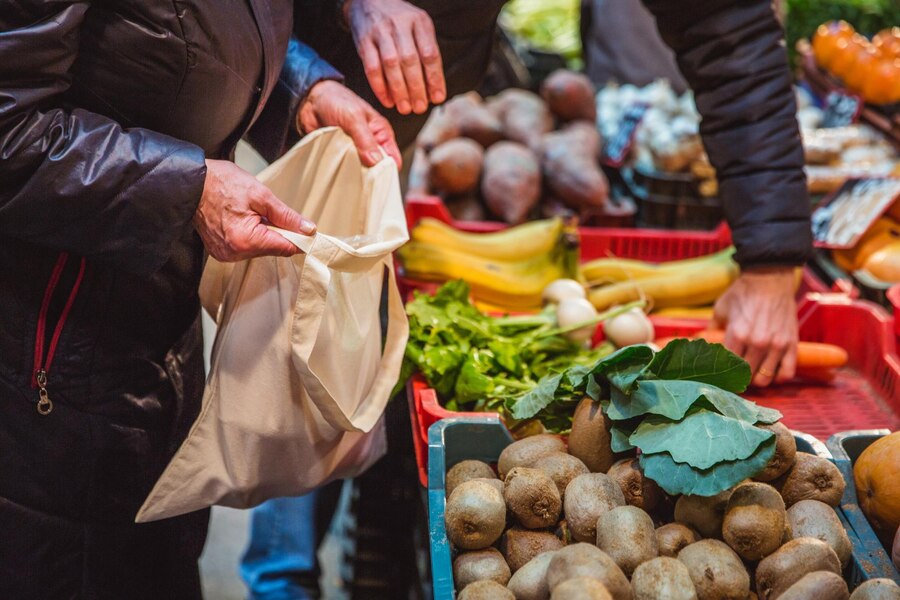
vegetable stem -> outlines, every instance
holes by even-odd
[[[564,328],[555,328],[541,333],[535,336],[536,339],[560,335],[583,328],[590,325],[595,325],[626,312],[634,308],[642,308],[646,306],[646,300],[637,300],[606,311],[589,320],[577,323]]]

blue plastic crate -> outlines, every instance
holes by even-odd
[[[453,600],[455,594],[452,570],[452,549],[446,535],[444,513],[446,500],[445,481],[447,469],[462,460],[475,459],[494,464],[503,449],[513,441],[509,431],[495,416],[480,417],[465,417],[443,419],[433,424],[428,431],[428,493],[432,575],[434,600]],[[857,537],[842,511],[836,511],[847,532],[853,549],[853,556],[844,575],[852,589],[869,578],[886,576],[871,568],[871,550]],[[831,459],[831,453],[822,442],[810,435],[794,432],[798,450]]]
[[[868,573],[866,579],[882,577],[889,578],[900,584],[900,572],[894,567],[889,555],[879,540],[859,506],[853,473],[853,465],[861,453],[876,440],[890,433],[886,428],[876,430],[862,430],[842,432],[831,436],[826,444],[845,479],[847,484],[840,508],[846,520],[853,529],[861,547],[859,554],[863,559],[860,566]],[[854,555],[858,554],[854,549]]]

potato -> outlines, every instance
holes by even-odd
[[[450,541],[459,548],[465,550],[473,550],[485,548],[493,544],[502,534],[506,521],[506,506],[502,494],[491,484],[480,481],[468,481],[458,485],[447,501],[445,511],[445,519],[447,534]]]
[[[606,587],[601,581],[593,577],[577,577],[564,582],[554,588],[551,595],[551,600],[613,600],[613,599]]]
[[[822,502],[815,500],[801,500],[788,509],[786,514],[791,531],[791,539],[803,537],[810,537],[820,539],[826,543],[834,550],[840,561],[842,568],[847,565],[851,557],[852,547],[847,533],[833,508]]]
[[[509,512],[526,528],[535,529],[550,527],[558,521],[562,505],[559,492],[553,480],[544,472],[538,469],[523,467],[516,467],[507,473],[504,483],[504,498]]]
[[[850,596],[848,590],[847,584],[840,575],[827,571],[816,571],[805,575],[778,597],[782,600],[848,600]]]
[[[614,508],[600,515],[597,525],[597,546],[609,555],[629,578],[639,565],[658,556],[658,545],[653,522],[650,516],[641,509],[628,505]]]
[[[599,579],[605,586],[614,600],[632,600],[633,596],[631,586],[626,576],[611,557],[593,545],[585,543],[577,543],[558,550],[551,560],[547,572],[547,581],[550,591],[555,590],[556,586],[570,579],[581,577],[593,577]]]
[[[457,600],[517,600],[509,589],[495,581],[489,580],[482,580],[470,584],[464,588],[457,596]]]
[[[561,120],[566,121],[581,119],[591,121],[596,121],[596,89],[588,77],[583,74],[564,69],[560,69],[551,73],[543,82],[540,90],[541,96],[547,104],[553,114]]]
[[[626,503],[649,512],[654,510],[664,494],[655,481],[645,477],[639,466],[639,460],[633,457],[618,461],[611,466],[607,474],[617,482],[622,490]]]
[[[448,114],[445,107],[436,107],[431,113],[418,135],[416,139],[416,145],[427,153],[437,146],[449,140],[459,137],[461,133],[458,126],[455,122]]]
[[[722,525],[728,501],[733,490],[729,489],[711,497],[682,495],[678,499],[675,506],[674,515],[676,522],[682,523],[695,529],[704,538],[722,538]]]
[[[697,600],[697,594],[689,572],[685,564],[675,558],[667,557],[657,557],[638,566],[634,572],[631,581],[635,600]]]
[[[465,552],[456,557],[453,563],[453,575],[455,584],[458,590],[464,588],[469,584],[475,581],[486,580],[493,580],[505,586],[511,577],[511,571],[501,553],[493,547],[480,550]]]
[[[787,507],[791,506],[797,502],[807,499],[819,500],[833,507],[839,504],[845,489],[845,482],[838,468],[828,460],[808,453],[797,452],[793,466],[775,484],[779,489]]]
[[[506,138],[521,143],[535,151],[540,148],[542,135],[553,129],[553,118],[548,108],[541,98],[535,94],[526,90],[510,88],[487,101],[487,107],[500,121]]]
[[[796,441],[791,431],[784,425],[780,422],[768,425],[757,425],[762,429],[768,430],[776,434],[776,448],[774,456],[763,470],[754,477],[755,480],[766,482],[776,479],[785,473],[794,464],[796,453]]]
[[[574,412],[571,430],[568,441],[568,453],[580,459],[592,473],[606,473],[614,462],[614,455],[610,447],[610,431],[611,421],[603,413],[599,402],[595,402],[588,397],[580,401]]]
[[[547,582],[547,570],[556,551],[548,551],[539,554],[515,571],[508,583],[507,587],[513,592],[517,600],[549,600],[550,592]]]
[[[752,482],[740,485],[735,488],[729,499],[724,517],[722,531],[724,541],[744,559],[753,561],[762,559],[779,548],[784,535],[786,518],[784,502],[776,489],[766,483]]]
[[[900,600],[900,586],[891,579],[883,578],[876,578],[864,582],[854,590],[853,594],[850,596],[850,600]]]
[[[545,455],[556,452],[565,452],[566,448],[565,442],[558,435],[546,434],[541,434],[524,438],[513,443],[506,447],[501,453],[498,460],[498,471],[501,479],[505,479],[507,473],[513,468],[519,466],[532,467],[534,462]]]
[[[454,220],[463,221],[484,221],[487,217],[487,213],[485,208],[480,200],[474,194],[470,193],[460,196],[452,196],[445,198],[445,203],[447,208]]]
[[[476,142],[467,138],[456,138],[447,141],[435,147],[430,153],[428,158],[430,163],[429,180],[433,189],[439,192],[447,194],[460,194],[465,193],[477,187],[483,164],[483,148]]]
[[[484,156],[483,173],[480,185],[481,194],[489,210],[508,224],[519,224],[526,221],[541,197],[541,167],[537,156],[527,146],[514,142],[498,142],[488,149]]]
[[[756,569],[756,591],[761,600],[774,600],[805,575],[817,571],[829,571],[837,574],[841,573],[840,561],[832,548],[820,540],[813,538],[798,538],[789,542],[761,561]]]
[[[745,600],[750,593],[750,578],[739,556],[722,541],[711,539],[705,539],[690,545],[679,552],[678,558],[688,569],[699,600]]]
[[[595,542],[597,534],[596,528],[599,517],[604,513],[616,507],[625,505],[624,497],[618,485],[607,475],[599,473],[591,473],[578,476],[571,481],[566,489],[564,507],[567,523],[574,539],[581,542]]]
[[[501,122],[484,104],[482,98],[475,91],[453,97],[445,105],[448,116],[455,124],[461,136],[473,139],[481,145],[486,148],[503,138],[503,131]]]
[[[533,531],[518,527],[512,527],[505,532],[501,538],[500,549],[513,574],[517,572],[536,557],[544,553],[560,549],[565,545],[556,535],[547,531]]]
[[[546,455],[540,458],[534,463],[533,468],[543,471],[553,480],[560,494],[561,499],[564,500],[565,489],[570,481],[579,475],[586,474],[590,472],[581,460],[571,455],[564,452],[558,452]]]
[[[574,209],[579,210],[603,207],[609,195],[609,184],[598,163],[596,157],[599,147],[599,134],[587,127],[571,127],[566,129],[545,135],[542,143],[541,160],[542,171],[548,188],[552,195]]]
[[[492,468],[487,463],[476,460],[463,460],[452,467],[447,471],[445,484],[446,490],[446,494],[448,497],[459,484],[472,479],[480,478],[495,479],[496,476]]]
[[[691,528],[681,523],[669,523],[656,528],[656,534],[660,556],[667,557],[677,557],[677,554],[685,547],[701,539],[698,533]]]

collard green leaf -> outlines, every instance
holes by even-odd
[[[756,407],[757,411],[757,423],[766,424],[771,424],[780,420],[784,416],[778,410],[750,403]]]
[[[640,463],[642,470],[646,476],[655,481],[668,493],[672,495],[686,494],[705,496],[711,496],[730,488],[745,479],[754,476],[768,464],[775,452],[775,438],[765,442],[747,459],[722,462],[706,470],[696,469],[685,463],[676,463],[667,452],[655,454],[640,454]]]
[[[596,377],[605,378],[612,385],[627,392],[641,375],[653,359],[654,353],[652,349],[644,345],[634,345],[625,347],[602,359],[595,364],[591,372]]]
[[[513,417],[517,419],[525,419],[532,418],[548,406],[554,402],[556,393],[562,379],[563,373],[542,378],[536,386],[517,399],[511,410]]]
[[[667,452],[675,462],[687,464],[697,469],[708,469],[719,463],[749,458],[764,442],[774,438],[774,434],[743,421],[721,415],[712,411],[701,409],[690,412],[682,421],[674,421],[655,415],[647,416],[629,438],[629,443],[648,454]]]
[[[680,420],[702,395],[707,386],[690,381],[640,380],[629,397],[624,394],[612,394],[609,416],[612,420],[622,420],[645,414],[654,414],[661,415],[673,420]]]
[[[720,344],[710,344],[703,340],[678,339],[671,342],[656,355],[647,370],[657,378],[663,380],[690,380],[710,384],[731,392],[738,393],[743,392],[749,384],[752,376],[749,366],[744,360],[729,351]]]
[[[633,449],[634,447],[629,441],[630,431],[622,429],[614,425],[610,429],[610,440],[611,450],[615,453],[627,452]]]

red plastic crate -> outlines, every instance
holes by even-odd
[[[788,427],[825,439],[836,432],[854,429],[900,428],[900,360],[897,356],[893,320],[882,308],[869,302],[853,300],[839,294],[810,294],[804,299],[799,309],[800,335],[802,340],[835,344],[848,350],[849,365],[839,371],[833,383],[826,385],[788,384],[762,390],[752,390],[743,396],[762,405],[780,410]],[[435,392],[417,375],[408,386],[414,440],[420,479],[423,485],[427,485],[427,430],[434,422],[447,417],[474,414],[450,412],[441,407]],[[658,337],[689,336],[704,328],[704,322],[654,319]]]

